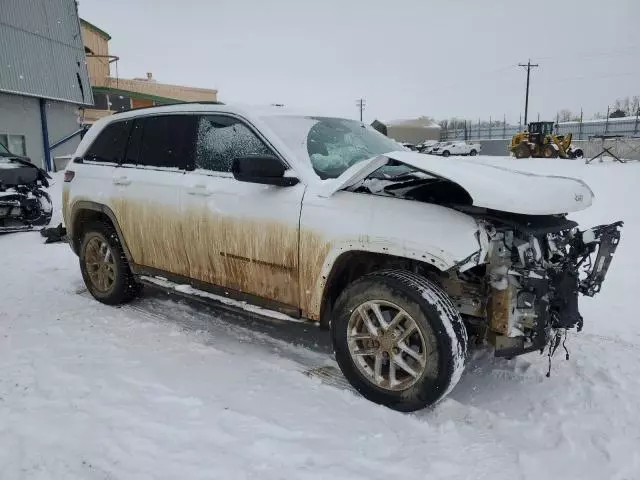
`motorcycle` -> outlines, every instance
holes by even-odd
[[[47,226],[51,220],[53,209],[51,198],[44,189],[49,187],[50,176],[46,171],[31,163],[28,158],[17,156],[12,154],[0,144],[0,233],[6,233],[31,230]]]

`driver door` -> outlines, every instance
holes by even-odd
[[[217,114],[198,116],[194,166],[184,176],[182,190],[182,213],[185,219],[183,230],[185,248],[192,278],[212,284],[273,301],[283,305],[299,308],[298,255],[299,221],[304,187],[301,183],[288,187],[282,187],[237,181],[231,174],[233,158],[250,155],[278,155],[252,127],[237,117]]]

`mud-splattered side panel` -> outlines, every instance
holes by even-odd
[[[298,235],[297,228],[276,222],[265,220],[238,219],[211,214],[210,210],[193,208],[185,211],[183,231],[185,247],[190,266],[190,276],[199,280],[223,286],[293,306],[298,306]]]
[[[326,280],[321,278],[324,265],[327,260],[331,248],[331,244],[327,239],[317,232],[310,230],[301,230],[300,235],[300,307],[304,316],[314,320],[319,320],[322,297]]]
[[[111,200],[111,205],[133,259],[136,264],[165,270],[178,275],[189,276],[189,266],[185,250],[182,230],[183,226],[183,220],[177,208],[170,206],[148,201],[127,199],[122,197]]]

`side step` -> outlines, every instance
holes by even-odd
[[[292,317],[284,313],[253,305],[247,302],[233,299],[194,288],[190,285],[184,284],[178,284],[162,277],[143,275],[136,277],[141,283],[176,294],[203,301],[207,303],[214,303],[218,306],[229,309],[236,312],[241,311],[260,317],[264,319],[278,322],[313,323],[307,320]]]

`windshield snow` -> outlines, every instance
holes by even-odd
[[[270,116],[263,119],[287,145],[292,150],[303,158],[308,158],[319,177],[323,179],[336,178],[351,166],[363,160],[394,151],[408,149],[363,123],[358,121],[339,118],[318,117]],[[391,167],[382,167],[386,169]]]

